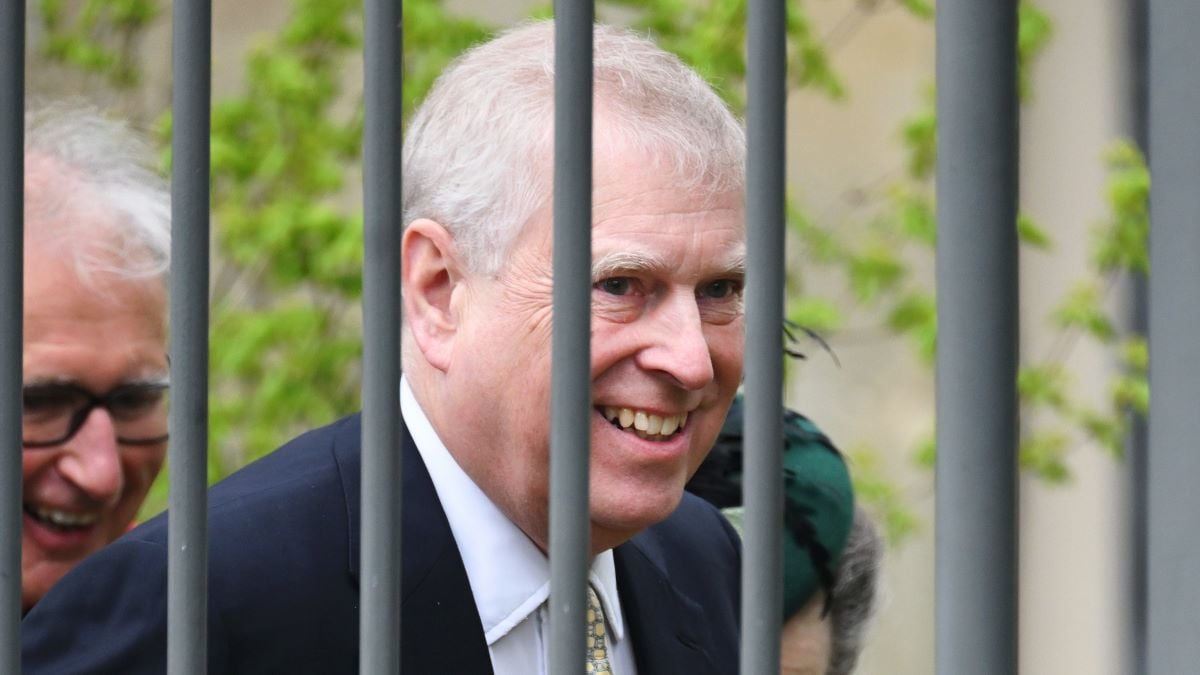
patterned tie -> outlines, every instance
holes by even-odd
[[[588,603],[586,617],[587,631],[586,644],[587,648],[586,673],[597,675],[612,675],[612,671],[609,663],[605,638],[606,632],[605,620],[603,610],[596,594],[590,585],[587,590],[587,599]]]

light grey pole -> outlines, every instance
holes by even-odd
[[[20,669],[21,552],[22,514],[22,474],[21,470],[22,422],[21,410],[23,310],[23,206],[24,54],[25,4],[22,0],[8,0],[0,4],[0,257],[0,363],[0,446],[9,450],[0,454],[0,612],[0,672],[18,674]]]
[[[208,543],[206,509],[208,416],[209,242],[209,177],[211,0],[176,0],[173,6],[172,270],[170,276],[170,330],[169,347],[172,387],[170,415],[168,545],[168,582],[167,671],[172,675],[199,675],[206,672],[207,622],[207,571]]]
[[[400,672],[401,464],[399,389],[400,371],[400,282],[401,174],[401,0],[368,0],[365,5],[364,162],[363,383],[362,444],[362,576],[360,622],[360,674],[391,675]]]
[[[936,672],[948,675],[993,675],[1017,673],[1017,545],[1017,399],[1015,390],[1018,324],[1016,211],[1018,120],[1016,82],[1017,3],[1013,0],[946,0],[938,4],[936,14],[938,147],[938,234],[936,284],[938,299],[936,525]]]
[[[594,9],[593,0],[558,0],[555,4],[555,85],[553,305],[550,488],[550,564],[551,568],[549,672],[564,675],[583,672],[585,656],[585,616],[587,575],[590,557],[589,482],[590,432],[591,425],[590,362],[592,135],[592,57]]]
[[[1161,675],[1196,672],[1200,657],[1200,538],[1196,515],[1200,513],[1200,452],[1196,448],[1200,433],[1200,358],[1195,347],[1200,328],[1200,149],[1200,4],[1193,1],[1150,0],[1150,123],[1151,213],[1149,307],[1152,405],[1149,429],[1149,451],[1148,674]]]
[[[748,7],[747,42],[747,189],[746,200],[748,280],[746,294],[745,393],[745,519],[742,582],[742,631],[739,671],[744,675],[778,675],[780,667],[780,635],[782,611],[782,394],[784,249],[786,68],[785,7],[783,0],[751,0]]]

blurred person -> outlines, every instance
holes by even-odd
[[[25,126],[24,237],[22,610],[25,614],[71,567],[126,532],[163,463],[167,434],[165,403],[167,385],[165,280],[169,250],[169,202],[164,183],[150,167],[148,148],[125,127],[85,108],[58,106],[27,113]]]
[[[552,263],[553,23],[519,26],[459,57],[441,76],[407,128],[403,160],[403,367],[401,390],[403,478],[402,665],[404,673],[546,673],[548,644],[548,477]],[[652,43],[625,30],[595,27],[595,138],[592,242],[590,550],[588,669],[622,675],[687,672],[720,675],[737,671],[738,536],[713,507],[682,489],[713,443],[741,379],[744,254],[744,135],[736,119],[701,77]],[[360,420],[355,415],[297,439],[224,481],[209,492],[209,673],[357,673],[359,636]],[[23,628],[25,672],[162,673],[165,665],[166,522],[160,516],[80,566],[26,618]]]
[[[882,549],[881,540],[867,513],[855,503],[847,464],[826,435],[804,416],[791,410],[784,410],[784,509],[781,670],[784,675],[850,675],[856,664],[873,610]],[[720,507],[738,530],[742,527],[744,398],[737,396],[712,451],[689,482],[686,489]]]

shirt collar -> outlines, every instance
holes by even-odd
[[[427,468],[459,549],[481,620],[487,642],[490,646],[531,615],[548,599],[550,572],[548,558],[487,496],[462,469],[447,449],[418,403],[406,378],[401,376],[401,409],[404,422]],[[624,631],[612,551],[606,550],[594,558],[588,577],[599,598],[614,642],[624,639]]]

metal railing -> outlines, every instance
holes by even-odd
[[[944,0],[938,4],[938,360],[937,665],[940,673],[1013,673],[1016,669],[1016,393],[1017,281],[1015,223],[1017,202],[1016,3],[1004,0]],[[1200,328],[1200,109],[1200,5],[1190,0],[1150,0],[1150,160],[1154,179],[1150,336],[1155,402],[1150,424],[1147,673],[1184,673],[1200,662],[1200,584],[1200,543],[1193,521],[1200,508],[1200,455],[1192,447],[1200,432],[1200,362],[1192,347]],[[210,0],[176,0],[174,7],[172,366],[169,628],[169,671],[182,674],[206,672],[206,499],[210,59]],[[400,1],[367,0],[366,13],[362,607],[360,630],[362,673],[398,673],[400,661],[400,580],[399,351]],[[778,673],[782,519],[779,327],[782,321],[784,189],[785,3],[781,0],[751,0],[749,10],[747,230],[750,279],[747,304],[747,485],[743,597],[742,673]],[[590,396],[588,355],[590,266],[592,2],[559,2],[556,46],[555,265],[551,517],[552,672],[568,672],[582,663],[584,594],[588,556],[587,469]],[[20,443],[24,6],[21,0],[0,2],[0,354],[0,434],[12,448]],[[7,452],[0,468],[0,672],[19,673],[21,478],[19,453]]]
[[[211,0],[179,0],[173,5],[172,172],[172,256],[169,353],[174,386],[169,415],[169,431],[168,588],[167,668],[170,673],[202,673],[207,671],[207,569],[208,557],[207,498],[209,274],[211,39]]]
[[[1016,673],[1017,569],[1017,289],[1017,7],[1009,0],[940,1],[936,18],[938,242],[936,256],[938,343],[936,370],[937,463],[936,470],[936,664],[938,673]]]

